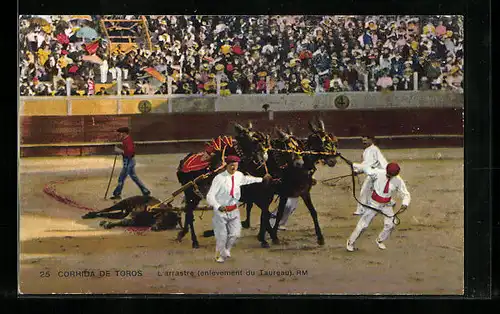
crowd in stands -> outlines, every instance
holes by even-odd
[[[20,16],[20,95],[66,95],[66,79],[70,77],[71,95],[115,94],[116,85],[112,85],[121,74],[122,94],[167,94],[169,90],[168,78],[171,77],[171,92],[177,94],[216,94],[218,81],[221,94],[276,93],[305,93],[351,91],[414,90],[414,71],[418,78],[418,90],[433,89],[463,91],[463,21],[461,16],[172,16],[144,16],[149,33],[147,37],[140,26],[128,31],[138,35],[137,46],[127,49],[118,48],[110,49],[111,44],[101,26],[101,19],[142,20],[143,16]],[[109,84],[97,90],[95,84]]]

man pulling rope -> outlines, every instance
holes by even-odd
[[[400,166],[396,163],[388,163],[386,170],[374,169],[368,166],[361,169],[369,178],[372,182],[373,186],[371,197],[366,207],[372,210],[366,210],[361,216],[355,229],[352,233],[347,242],[346,249],[351,252],[355,250],[354,244],[363,231],[368,227],[374,217],[380,212],[384,217],[384,226],[382,231],[376,239],[377,246],[382,250],[386,249],[384,242],[389,237],[396,224],[398,224],[397,215],[406,210],[410,202],[411,198],[404,181],[399,175],[400,171]],[[402,204],[400,209],[396,214],[392,211],[396,203],[391,199],[397,191],[402,199]],[[352,166],[352,162],[348,162]]]

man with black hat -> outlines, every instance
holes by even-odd
[[[387,239],[394,228],[393,215],[394,215],[393,208],[396,204],[392,199],[393,195],[398,192],[402,199],[401,211],[406,210],[410,202],[411,198],[404,181],[399,175],[400,171],[400,166],[396,163],[389,163],[385,170],[374,169],[369,166],[363,167],[363,172],[370,177],[373,182],[373,190],[370,200],[367,205],[379,210],[384,214],[384,226],[382,231],[376,239],[376,243],[380,250],[387,249],[383,242]],[[360,235],[369,225],[378,212],[372,209],[367,209],[361,216],[357,225],[347,242],[347,250],[351,252],[355,250],[354,243]]]
[[[122,154],[123,158],[123,167],[120,173],[118,180],[118,184],[113,193],[113,196],[109,199],[117,200],[121,199],[121,194],[124,184],[125,179],[129,176],[137,185],[141,189],[142,194],[146,196],[152,194],[145,186],[138,177],[135,171],[135,166],[136,164],[134,156],[135,156],[135,148],[134,143],[132,139],[129,134],[131,130],[127,127],[123,127],[116,130],[117,131],[122,142],[122,148],[115,146],[115,152]]]
[[[216,250],[217,256],[216,261],[220,263],[231,257],[230,250],[235,243],[241,232],[241,228],[240,215],[238,207],[238,202],[241,195],[240,186],[266,181],[267,182],[272,178],[268,174],[261,178],[245,175],[241,172],[237,171],[240,157],[231,155],[226,158],[226,170],[214,177],[209,191],[206,198],[209,205],[214,208],[213,220],[214,232],[216,240]]]

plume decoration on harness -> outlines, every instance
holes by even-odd
[[[401,208],[393,215],[388,215],[382,212],[381,210],[360,202],[356,196],[355,189],[356,189],[355,178],[355,173],[354,168],[351,161],[350,161],[344,157],[339,153],[338,152],[338,156],[342,159],[347,163],[348,163],[351,169],[352,187],[353,185],[352,192],[353,196],[357,203],[361,205],[366,208],[373,210],[379,213],[388,218],[392,218],[392,220],[395,225],[399,225],[400,224],[400,220],[398,216],[400,214],[404,212],[406,210]]]
[[[232,137],[224,136],[220,136],[215,139],[213,139],[209,142],[205,144],[205,151],[190,155],[184,162],[180,170],[185,173],[202,170],[203,169],[208,169],[210,165],[210,158],[205,160],[206,154],[211,154],[220,151],[224,148],[229,147],[233,147],[234,143]]]

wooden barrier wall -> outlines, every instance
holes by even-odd
[[[462,108],[423,108],[418,109],[357,110],[347,111],[304,111],[274,112],[274,117],[271,121],[267,112],[215,112],[129,115],[61,116],[21,116],[21,156],[83,155],[112,153],[112,146],[105,146],[97,143],[117,142],[115,129],[128,125],[132,130],[131,135],[136,142],[176,140],[187,141],[179,143],[152,143],[145,145],[138,144],[138,150],[143,153],[183,152],[201,149],[202,143],[191,140],[209,139],[222,134],[233,134],[232,122],[246,123],[252,121],[254,129],[270,133],[275,126],[286,127],[290,125],[297,136],[304,137],[309,134],[307,122],[315,117],[321,117],[325,123],[326,129],[341,138],[341,147],[351,146],[352,140],[342,140],[343,137],[356,137],[366,134],[372,134],[376,136],[396,136],[396,138],[380,142],[381,147],[463,146],[463,123]],[[31,144],[61,144],[61,147],[22,147]],[[425,135],[457,135],[451,138],[434,137]],[[96,146],[82,147],[78,143],[96,143]]]

